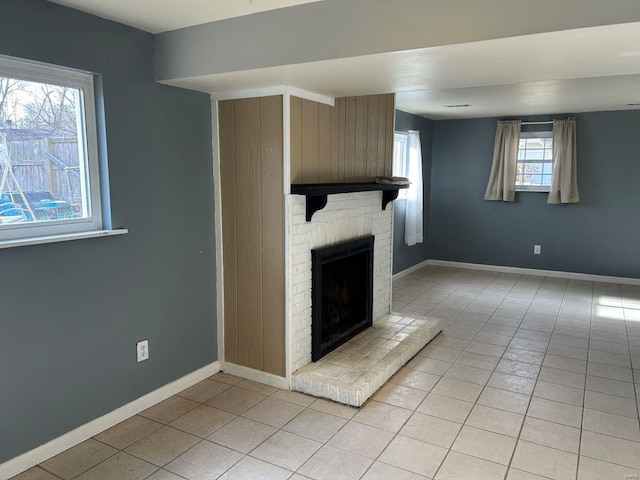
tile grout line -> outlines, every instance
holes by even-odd
[[[446,461],[460,433],[464,427],[464,425],[476,404],[477,400],[476,398],[476,400],[462,422],[460,428],[456,434],[456,435],[451,444],[447,449],[447,452],[438,466],[434,474],[434,478],[438,476],[437,475],[440,470]],[[432,388],[430,393],[431,393],[445,376],[447,372],[455,363],[455,359],[441,376],[441,377]],[[481,329],[476,332],[474,336],[469,342],[467,345],[468,348],[468,346],[473,340],[477,336]],[[456,319],[452,320],[443,329],[443,330],[451,324]],[[486,325],[487,321],[483,321],[483,326]],[[495,372],[495,366],[493,371],[492,369],[492,374],[494,370]],[[461,355],[458,355],[457,359]],[[463,352],[467,350],[463,350],[462,352]]]
[[[508,463],[507,470],[505,474],[505,479],[508,475],[510,470],[516,467],[512,467],[513,460],[521,440],[522,431],[523,431],[529,409],[534,397],[535,389],[537,385],[544,361],[547,352],[551,343],[551,338],[553,334],[553,330],[552,330],[543,356],[539,371],[535,378],[535,380],[527,406],[527,407],[523,414],[523,420],[517,435],[515,444]],[[539,292],[541,287],[544,282],[544,278],[536,291],[536,295]],[[557,323],[558,314],[556,314],[554,325],[554,330]],[[526,317],[526,312],[523,319],[518,328],[520,328]],[[531,306],[528,307],[527,314],[531,307]]]
[[[480,392],[477,397],[473,403],[473,405],[466,416],[462,423],[461,427],[457,433],[446,454],[442,461],[435,472],[434,477],[435,478],[442,467],[446,461],[451,451],[456,451],[453,448],[468,419],[471,413],[478,403],[477,402],[485,388],[491,377],[495,372],[499,363],[502,359],[508,348],[508,346],[506,346],[502,355],[499,359],[491,373],[491,375],[487,381],[483,386]],[[509,292],[511,292],[517,283],[516,281],[513,286],[509,289],[507,294],[504,296],[503,300],[500,304],[504,303],[504,298],[507,298]],[[510,467],[507,465],[503,478],[506,478]],[[469,343],[470,344],[476,338],[478,334],[482,329],[482,327]],[[483,328],[487,324],[489,320],[483,321]],[[446,374],[445,370],[441,378],[443,379]],[[518,278],[518,281],[523,278],[521,274]],[[499,306],[494,310],[493,316],[497,310],[498,310]],[[483,289],[481,293],[485,291],[488,286]],[[521,320],[518,325],[521,325],[523,320]],[[512,340],[515,335],[515,332],[512,336]],[[494,279],[499,277],[498,274]],[[523,319],[526,314],[526,312],[524,316],[523,314]],[[452,361],[452,366],[454,363]],[[434,388],[438,385],[436,384]],[[481,459],[486,461],[486,459]],[[448,371],[451,366],[447,370]],[[516,331],[518,327],[517,326]],[[517,445],[517,439],[516,442]],[[515,446],[514,449],[515,451]]]
[[[582,446],[582,437],[583,433],[584,417],[586,405],[587,384],[588,378],[588,369],[591,346],[591,342],[592,320],[594,308],[593,305],[593,298],[595,286],[594,282],[591,291],[591,308],[589,318],[589,335],[587,339],[587,359],[585,367],[585,382],[583,394],[582,411],[578,444],[578,448],[576,468],[575,479],[578,480],[580,469],[580,462]]]

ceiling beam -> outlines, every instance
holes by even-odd
[[[168,81],[280,66],[439,46],[605,25],[610,25],[640,21],[640,3],[636,0],[535,0],[408,0],[327,0],[318,2],[190,27],[163,33],[156,36],[155,76],[158,81]]]

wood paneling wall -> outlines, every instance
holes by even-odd
[[[224,277],[224,339],[225,361],[282,376],[285,375],[285,292],[283,161],[283,105],[282,96],[221,101],[218,105],[219,121],[220,165]]]
[[[370,180],[378,176],[392,175],[395,102],[394,94],[336,98],[335,107],[291,96],[291,183],[317,183],[363,181]]]

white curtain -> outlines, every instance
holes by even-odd
[[[407,147],[408,153],[408,177],[411,183],[407,193],[405,225],[405,243],[410,246],[423,242],[423,194],[422,171],[422,159],[420,139],[418,131],[409,130],[409,134]]]
[[[489,180],[484,198],[486,200],[492,200],[512,202],[515,200],[515,187],[516,167],[521,125],[520,119],[513,121],[499,121],[496,132],[493,161]]]
[[[576,120],[573,116],[566,119],[553,121],[553,170],[552,185],[548,196],[547,203],[551,204],[566,203],[579,203],[580,199],[577,184],[576,132]]]

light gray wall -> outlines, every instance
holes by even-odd
[[[0,463],[121,406],[216,359],[215,283],[210,101],[208,96],[153,83],[153,36],[40,0],[1,0],[0,5],[0,53],[92,71],[102,75],[109,162],[113,225],[130,229],[129,235],[0,250]],[[135,342],[145,338],[150,340],[150,360],[136,364]]]
[[[168,80],[355,56],[455,44],[586,27],[640,21],[640,3],[636,0],[609,0],[604,8],[601,0],[540,0],[533,2],[522,0],[393,0],[326,0],[317,2],[165,32],[157,36],[156,79]]]
[[[547,205],[545,193],[518,192],[514,203],[484,201],[483,197],[490,171],[497,118],[435,122],[432,165],[431,212],[429,232],[430,257],[435,259],[638,278],[640,274],[640,223],[637,218],[640,205],[640,189],[638,183],[640,164],[638,153],[640,149],[640,110],[577,114],[578,183],[582,202],[575,205]],[[533,244],[542,245],[542,255],[533,255]],[[547,120],[552,117],[538,117],[524,120]]]
[[[419,130],[420,134],[423,163],[423,210],[424,220],[423,224],[424,234],[424,242],[410,247],[404,242],[405,228],[405,222],[406,200],[401,199],[394,201],[394,234],[393,257],[393,274],[398,273],[417,264],[429,259],[428,236],[429,230],[430,208],[432,148],[433,140],[433,121],[419,116],[396,110],[395,122],[395,131]]]

